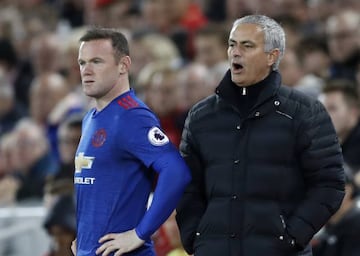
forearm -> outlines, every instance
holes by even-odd
[[[190,180],[190,172],[180,155],[170,153],[164,156],[153,164],[153,169],[160,173],[150,208],[148,210],[139,224],[136,228],[136,233],[141,239],[145,240],[151,236],[171,214],[175,208],[183,193],[185,187]]]

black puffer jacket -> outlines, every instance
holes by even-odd
[[[236,94],[228,72],[217,89],[216,94],[195,105],[190,111],[186,121],[180,148],[182,154],[192,170],[193,179],[177,209],[177,219],[184,247],[189,254],[193,253],[197,256],[283,256],[298,255],[308,244],[312,237],[327,221],[338,208],[344,195],[343,161],[341,151],[335,132],[328,114],[320,103],[288,88],[280,86],[281,78],[279,73],[273,71],[262,83],[267,83],[256,98],[256,102],[246,112],[246,117],[242,118],[244,112]],[[290,244],[293,237],[296,242],[295,247]]]

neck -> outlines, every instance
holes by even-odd
[[[95,99],[95,106],[97,110],[97,111],[101,111],[103,109],[109,104],[116,98],[122,94],[130,90],[129,83],[128,81],[122,81],[119,83],[115,84],[109,92],[103,96]]]

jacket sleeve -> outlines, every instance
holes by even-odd
[[[322,104],[317,100],[307,111],[303,111],[301,118],[297,140],[299,163],[303,172],[304,181],[307,189],[305,198],[288,220],[288,233],[295,238],[297,245],[303,248],[307,245],[314,235],[329,219],[340,207],[344,194],[344,179],[343,160],[341,150],[334,127],[328,114]]]
[[[180,145],[180,151],[191,171],[192,179],[186,188],[182,198],[177,208],[176,220],[180,231],[181,240],[184,248],[188,254],[193,254],[194,251],[193,246],[196,234],[196,230],[203,214],[206,208],[206,203],[204,183],[204,171],[198,151],[195,148],[190,128],[191,122],[191,112],[186,119],[183,131],[182,138]]]

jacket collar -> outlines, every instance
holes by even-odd
[[[276,71],[272,71],[265,79],[253,85],[247,87],[248,92],[251,93],[252,90],[260,90],[259,94],[253,107],[257,107],[275,95],[279,88],[281,84],[281,77],[280,73]],[[234,106],[238,106],[238,101],[241,100],[238,92],[239,88],[236,84],[232,82],[230,70],[228,70],[216,89],[216,93],[222,98]]]

